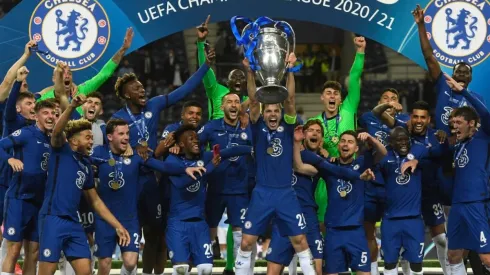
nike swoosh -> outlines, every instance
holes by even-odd
[[[451,97],[451,96],[447,91],[443,92],[448,96]]]
[[[222,136],[226,134],[227,133],[218,133],[218,136]]]
[[[376,0],[379,2],[383,4],[391,5],[396,3],[400,0]]]
[[[371,125],[376,125],[378,123],[374,122],[370,122]]]
[[[365,264],[361,264],[363,265],[359,264],[358,267],[361,267],[367,265]]]
[[[488,244],[483,244],[485,245],[480,245],[480,248],[484,247]]]
[[[42,142],[38,141],[37,140],[37,144],[42,144]]]
[[[394,163],[396,161],[392,160],[388,160],[387,162],[390,163]]]

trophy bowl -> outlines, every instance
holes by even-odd
[[[255,73],[257,77],[263,86],[259,87],[256,92],[257,101],[268,104],[281,103],[288,98],[288,92],[286,88],[280,84],[280,83],[284,76],[287,65],[287,57],[289,53],[289,41],[286,33],[281,30],[276,28],[267,27],[260,30],[257,36],[257,43],[253,53],[255,59],[259,68]]]

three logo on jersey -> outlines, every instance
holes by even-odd
[[[407,174],[401,174],[399,167],[398,169],[397,167],[395,171],[398,175],[399,174],[396,178],[396,183],[400,185],[404,185],[408,183],[410,180],[410,174],[406,173]]]
[[[105,11],[97,0],[75,1],[67,2],[63,1],[42,0],[38,5],[32,14],[29,25],[29,36],[38,43],[39,50],[37,53],[41,60],[52,67],[56,67],[56,62],[61,61],[66,62],[72,70],[80,70],[92,65],[103,55],[109,43],[110,37],[110,26],[108,17]]]
[[[434,55],[439,62],[443,65],[451,68],[456,64],[460,62],[465,62],[473,66],[477,65],[484,61],[490,53],[490,28],[487,27],[490,23],[490,8],[487,2],[483,0],[475,0],[471,1],[433,1],[426,7],[424,21],[426,24],[428,38],[434,50]]]
[[[201,185],[200,181],[195,181],[197,182],[185,189],[188,191],[193,193],[199,191]],[[196,162],[196,164],[198,167],[202,167],[204,166],[204,162],[201,160],[200,160]]]
[[[469,162],[469,158],[467,153],[467,149],[465,148],[462,153],[460,157],[457,159],[456,163],[459,168],[464,168]]]

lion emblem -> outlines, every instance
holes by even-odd
[[[456,49],[460,44],[460,42],[464,42],[466,44],[461,46],[461,49],[466,50],[470,49],[471,39],[475,38],[476,31],[479,29],[476,25],[478,21],[478,17],[472,17],[470,12],[464,8],[460,10],[460,11],[456,18],[451,17],[453,11],[450,7],[445,10],[446,16],[446,20],[448,24],[448,28],[446,30],[447,39],[446,40],[449,49]],[[453,44],[449,44],[449,38],[450,34],[455,34],[453,38],[454,42]],[[467,18],[472,18],[471,23],[468,23]]]
[[[81,18],[81,14],[75,10],[72,10],[69,14],[66,20],[62,19],[63,12],[59,8],[56,12],[57,19],[56,17],[57,26],[58,30],[56,31],[57,39],[56,44],[58,45],[58,49],[63,51],[68,49],[72,41],[75,46],[70,50],[75,51],[80,51],[81,46],[82,42],[86,37],[88,20],[87,18]],[[64,35],[63,40],[64,44],[60,46],[60,36]],[[81,21],[81,24],[79,28],[79,21]]]

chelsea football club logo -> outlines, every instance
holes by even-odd
[[[464,1],[449,1],[433,0],[426,9],[424,20],[426,24],[428,38],[434,50],[434,55],[441,64],[452,68],[456,64],[460,62],[465,62],[473,66],[477,65],[484,61],[488,56],[490,52],[490,33],[489,29],[490,21],[490,8],[488,2],[484,0]]]
[[[74,1],[66,1],[44,0],[39,3],[32,14],[29,26],[29,34],[31,38],[37,42],[40,49],[47,52],[37,55],[47,64],[55,68],[58,61],[64,61],[74,71],[86,68],[95,63],[104,53],[109,43],[110,35],[110,26],[108,17],[105,11],[98,1],[94,0]]]

